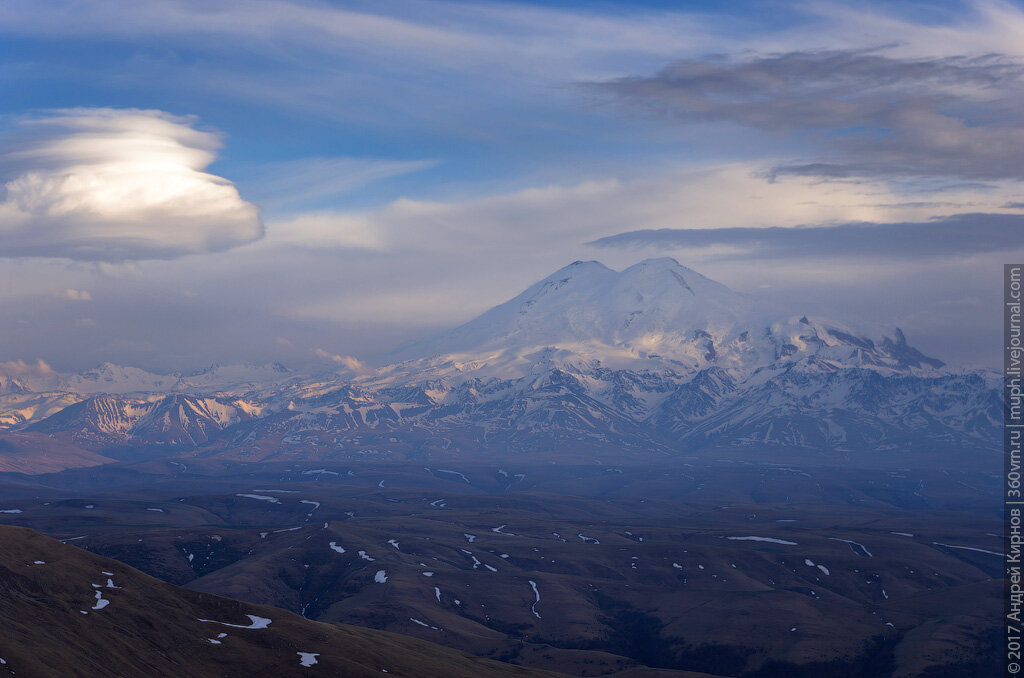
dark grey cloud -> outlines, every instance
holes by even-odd
[[[856,257],[878,259],[914,259],[965,256],[1024,249],[1024,215],[976,213],[956,215],[924,222],[879,223],[859,222],[828,226],[687,229],[654,229],[633,231],[602,238],[588,244],[602,247],[619,248],[659,247],[664,248],[706,248],[720,246],[739,248],[740,252],[724,256],[730,258],[783,259],[809,257]]]
[[[890,57],[875,51],[801,51],[736,60],[722,57],[674,62],[652,76],[634,76],[589,85],[628,103],[635,103],[684,123],[732,122],[781,136],[800,136],[827,152],[829,157],[785,164],[776,168],[772,175],[795,174],[843,178],[873,176],[936,176],[989,180],[1005,178],[1024,179],[1024,64],[1000,55],[911,59]]]

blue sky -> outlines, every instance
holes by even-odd
[[[979,337],[996,337],[1000,263],[1024,250],[1024,159],[1023,9],[1018,3],[640,2],[310,2],[297,0],[88,2],[11,0],[0,9],[0,313],[14,320],[0,328],[0,363],[43,360],[65,370],[109,360],[160,369],[191,369],[215,362],[280,360],[298,366],[314,364],[322,352],[366,358],[391,345],[468,319],[572,260],[597,258],[619,268],[646,256],[668,255],[742,291],[781,298],[798,309],[856,322],[903,326],[912,342],[950,361],[995,365],[996,355]],[[767,246],[754,230],[803,227],[831,228],[809,248]],[[850,229],[877,225],[865,246],[842,252]],[[900,235],[911,231],[943,240],[944,246],[916,248]],[[970,229],[982,229],[996,244],[963,246]]]

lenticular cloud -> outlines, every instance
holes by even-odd
[[[196,120],[148,110],[75,109],[52,112],[48,117],[22,121],[4,143],[0,160],[0,256],[44,256],[99,261],[120,261],[136,259],[169,259],[191,254],[223,250],[258,239],[264,234],[257,207],[243,200],[232,182],[204,171],[215,160],[220,141],[216,134],[194,128]]]

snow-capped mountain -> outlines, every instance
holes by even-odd
[[[159,445],[193,447],[206,443],[228,426],[258,416],[262,409],[260,405],[238,400],[175,394],[151,400],[143,400],[113,395],[93,396],[69,406],[55,414],[25,427],[25,431],[45,433],[68,433],[75,444],[87,446],[116,446]]]
[[[909,346],[901,330],[857,332],[836,321],[787,314],[784,310],[774,309],[707,278],[669,258],[645,260],[618,273],[595,261],[575,262],[461,327],[404,348],[393,357],[406,363],[393,366],[388,372],[407,373],[414,381],[426,371],[442,376],[466,373],[519,378],[544,367],[596,365],[613,369],[649,369],[694,372],[714,366],[747,374],[765,365],[802,363],[807,368],[827,370],[838,367],[863,367],[891,372],[929,373],[943,366],[943,362],[927,357]]]
[[[460,327],[406,348],[398,357],[427,359],[442,356],[455,362],[485,365],[488,375],[501,371],[520,376],[529,372],[528,365],[544,359],[599,360],[607,367],[631,366],[651,356],[696,365],[709,360],[708,334],[718,336],[720,342],[737,340],[732,331],[745,319],[757,314],[753,301],[668,259],[646,260],[619,273],[595,261],[573,263],[534,285],[516,297]]]
[[[0,395],[21,395],[30,391],[20,380],[12,376],[6,375],[0,375]]]
[[[108,364],[84,374],[58,377],[56,390],[80,401],[51,416],[7,417],[13,429],[72,435],[77,444],[197,447],[253,459],[282,456],[479,454],[491,451],[622,451],[676,454],[709,448],[818,451],[839,454],[998,450],[1001,398],[994,375],[954,370],[912,347],[900,329],[855,329],[835,321],[768,307],[668,259],[653,259],[617,272],[597,262],[575,262],[461,327],[401,348],[380,368],[358,376],[299,376],[278,367],[216,368],[194,375],[156,375]],[[1,403],[27,397],[21,393],[0,397]]]
[[[187,374],[158,374],[135,367],[122,366],[107,362],[89,370],[73,374],[47,373],[18,379],[0,374],[0,396],[17,389],[22,393],[31,392],[39,393],[52,392],[76,393],[83,396],[101,394],[151,394],[155,393],[242,390],[248,387],[262,389],[287,380],[296,376],[281,364],[232,365],[228,366],[214,365],[199,372]]]

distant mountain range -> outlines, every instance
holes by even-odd
[[[362,372],[303,375],[277,365],[216,367],[194,375],[156,375],[134,368],[106,364],[84,373],[29,380],[0,376],[0,429],[19,436],[20,451],[36,436],[113,458],[181,452],[256,460],[345,456],[401,458],[498,453],[676,455],[709,453],[782,460],[795,454],[829,460],[869,459],[898,465],[903,457],[953,456],[970,463],[995,459],[1000,445],[1001,407],[998,374],[953,369],[913,348],[899,328],[858,330],[837,322],[765,306],[669,259],[652,259],[617,272],[597,262],[575,262],[464,325],[400,349],[382,366]]]

